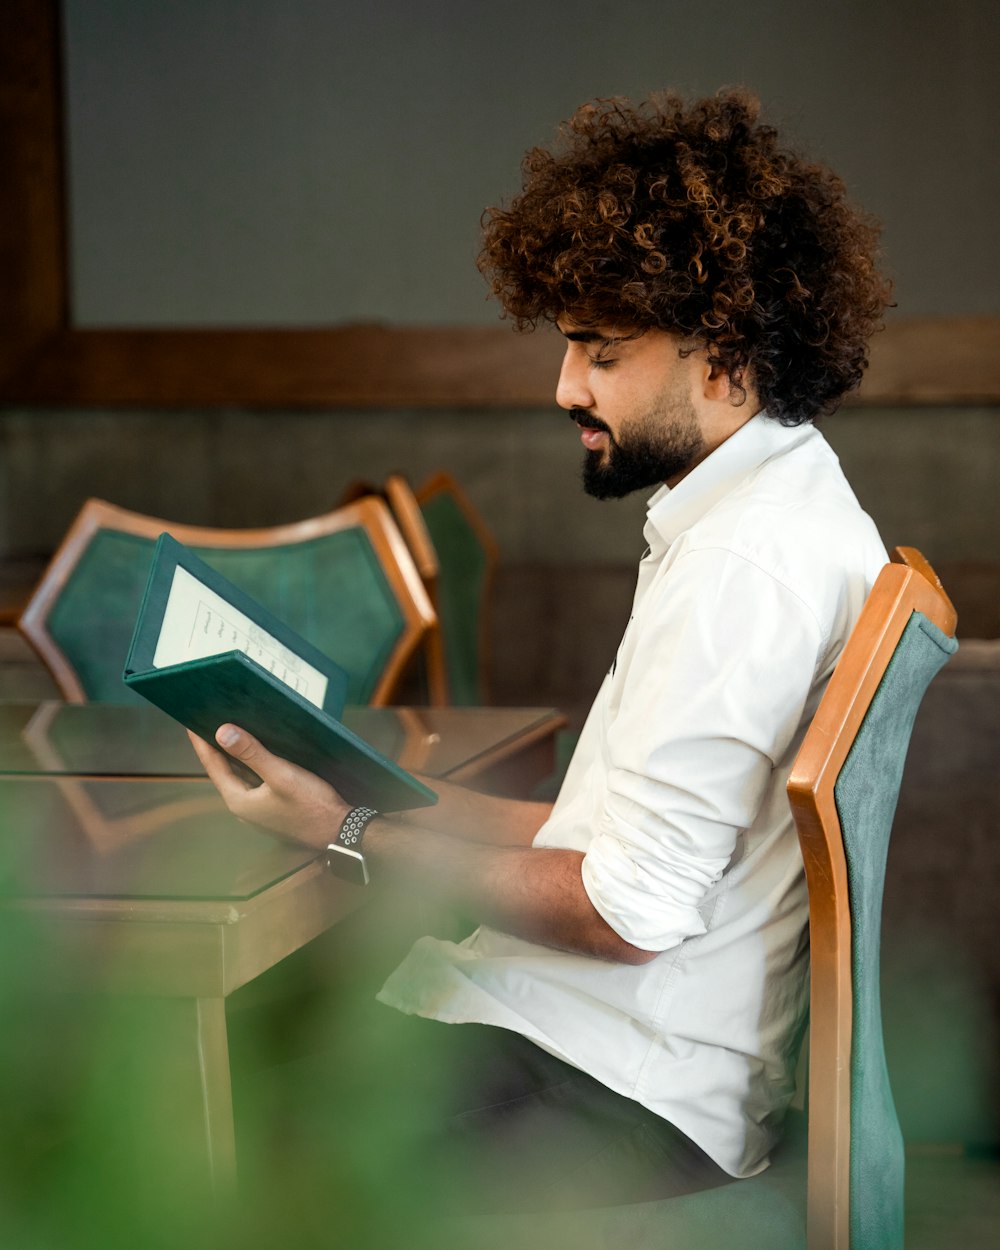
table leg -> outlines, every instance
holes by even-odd
[[[233,1108],[224,998],[165,998],[132,996],[115,1000],[112,1012],[115,1022],[113,1041],[119,1077],[128,1092],[127,1129],[147,1177],[173,1177],[221,1196],[234,1190],[236,1171]]]

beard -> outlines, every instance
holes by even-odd
[[[598,499],[618,499],[636,491],[660,485],[686,472],[703,455],[704,443],[694,409],[688,401],[672,400],[622,426],[617,440],[604,422],[583,410],[574,410],[568,415],[581,426],[604,431],[610,440],[605,450],[586,450],[582,471],[584,491]]]

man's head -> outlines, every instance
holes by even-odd
[[[655,329],[627,332],[611,327],[585,328],[562,316],[557,323],[567,343],[556,393],[557,401],[578,424],[586,451],[583,474],[585,490],[598,498],[615,498],[664,482],[674,483],[758,411],[757,401],[734,407],[730,381],[722,370],[710,364],[703,350],[685,350],[681,339],[671,333]]]
[[[876,225],[847,203],[843,185],[831,172],[780,148],[774,129],[758,124],[756,100],[734,89],[688,106],[672,94],[657,95],[638,107],[617,99],[584,106],[564,126],[560,143],[551,151],[535,149],[524,158],[522,190],[509,207],[487,210],[481,265],[504,309],[522,329],[547,319],[576,334],[594,334],[590,346],[610,341],[626,347],[664,334],[684,359],[693,357],[735,407],[750,397],[781,423],[794,425],[829,412],[859,381],[867,362],[867,343],[887,304],[887,286],[875,266]]]

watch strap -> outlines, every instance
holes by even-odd
[[[338,834],[334,841],[334,845],[353,850],[359,850],[365,832],[369,823],[379,814],[375,809],[365,806],[354,806],[347,812]]]
[[[327,847],[327,866],[333,873],[357,884],[367,885],[370,881],[366,860],[360,848],[363,837],[368,825],[379,813],[370,807],[356,806],[348,810],[336,838]]]

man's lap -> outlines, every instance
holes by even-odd
[[[263,1165],[257,1177],[273,1185],[290,1161],[300,1157],[308,1169],[329,1170],[326,1193],[348,1190],[363,1205],[366,1199],[397,1211],[450,1212],[529,1211],[646,1201],[718,1185],[730,1180],[692,1141],[634,1101],[617,1094],[513,1032],[476,1024],[453,1025],[403,1015],[374,1001],[330,1016],[324,1029],[329,1045],[293,1062],[269,1067],[236,1084],[238,1127],[242,1154]]]

